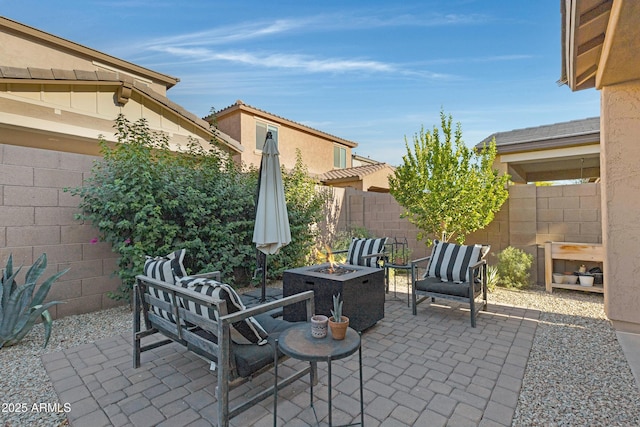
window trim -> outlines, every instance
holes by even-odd
[[[340,144],[334,143],[333,158],[333,165],[334,169],[343,169],[347,168],[347,148]],[[339,157],[338,162],[340,164],[336,164],[336,149],[340,151],[337,152]],[[344,161],[344,166],[341,165]]]
[[[259,124],[266,126],[265,137],[266,139],[266,133],[271,131],[273,136],[275,132],[275,138],[276,146],[279,146],[279,126],[276,124],[257,118],[255,118],[255,127],[256,131],[255,138],[256,139],[254,148],[256,153],[262,153],[262,148],[264,145],[264,140],[262,143],[262,147],[258,149],[258,134],[257,129]]]

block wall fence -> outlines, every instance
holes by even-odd
[[[544,284],[544,242],[549,241],[561,241],[585,243],[602,243],[602,231],[600,202],[601,196],[599,183],[582,184],[554,186],[515,185],[509,186],[509,198],[487,227],[468,236],[465,243],[490,243],[491,250],[488,260],[489,264],[497,263],[496,254],[511,245],[530,254],[534,257],[531,279],[533,283]],[[346,189],[343,199],[343,206],[339,227],[364,227],[374,235],[394,238],[407,239],[412,258],[416,259],[427,255],[430,251],[423,242],[416,239],[417,229],[406,220],[400,218],[402,209],[390,194],[386,194]],[[567,261],[562,265],[557,265],[558,271],[574,271],[577,263]]]
[[[90,173],[93,162],[99,157],[47,150],[0,144],[0,266],[4,268],[8,256],[12,252],[14,268],[24,264],[23,273],[18,282],[24,284],[24,272],[43,253],[47,254],[48,266],[39,283],[56,272],[69,268],[68,272],[52,286],[47,300],[61,300],[67,303],[53,306],[50,311],[54,318],[95,311],[121,304],[109,298],[106,293],[117,289],[119,280],[111,275],[116,268],[117,255],[111,251],[111,244],[90,242],[99,235],[95,228],[74,219],[74,214],[78,212],[79,199],[62,190],[67,187],[78,187]]]
[[[48,267],[44,277],[67,268],[71,269],[51,289],[48,299],[67,301],[50,309],[54,318],[100,310],[122,304],[109,298],[107,293],[117,289],[119,281],[113,274],[116,269],[117,256],[105,242],[92,243],[99,233],[90,225],[74,219],[74,214],[78,213],[79,199],[62,190],[67,187],[77,187],[89,176],[93,162],[99,157],[0,144],[0,261],[3,268],[10,253],[14,256],[14,266],[24,265],[24,272],[42,252],[48,253]],[[535,258],[531,281],[542,283],[544,279],[544,242],[549,240],[594,243],[602,243],[600,196],[600,183],[561,186],[537,187],[530,185],[511,185],[509,199],[488,227],[469,236],[466,243],[490,243],[492,247],[489,263],[495,263],[495,254],[510,245],[532,254]],[[332,188],[334,196],[326,224],[321,225],[324,234],[352,227],[364,227],[375,235],[401,239],[406,238],[413,258],[426,256],[430,251],[423,242],[416,241],[418,230],[406,220],[399,218],[402,210],[390,194],[367,192],[352,189]],[[558,266],[569,270],[573,267]]]

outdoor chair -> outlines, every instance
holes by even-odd
[[[346,264],[380,268],[380,261],[385,261],[387,256],[385,249],[387,238],[383,237],[384,238],[353,238],[348,249],[344,250],[332,251],[333,254],[341,254],[346,253]]]
[[[472,327],[476,328],[476,318],[479,311],[487,309],[487,277],[486,270],[487,264],[485,258],[490,249],[490,245],[479,245],[467,246],[444,242],[435,240],[433,246],[432,254],[428,257],[411,261],[412,302],[412,314],[417,315],[417,305],[429,298],[434,302],[436,298],[451,300],[469,304],[471,323]],[[476,304],[478,297],[481,297],[481,304]]]

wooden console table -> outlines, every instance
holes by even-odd
[[[576,243],[568,242],[545,242],[545,279],[546,291],[551,293],[554,288],[558,288],[603,293],[604,291],[603,285],[586,286],[582,286],[578,284],[561,284],[553,283],[552,279],[553,269],[553,263],[554,259],[563,260],[603,262],[604,256],[603,248],[601,244]]]

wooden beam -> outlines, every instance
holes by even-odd
[[[605,33],[601,33],[601,34],[581,44],[577,48],[577,56],[579,57],[595,49],[601,48],[604,43],[605,37]]]
[[[597,65],[592,65],[592,66],[588,68],[585,72],[576,77],[576,84],[578,87],[586,83],[591,79],[593,79],[595,84],[595,78],[597,70]]]
[[[613,2],[613,0],[605,0],[580,15],[580,28],[599,18],[606,14],[610,13]]]

